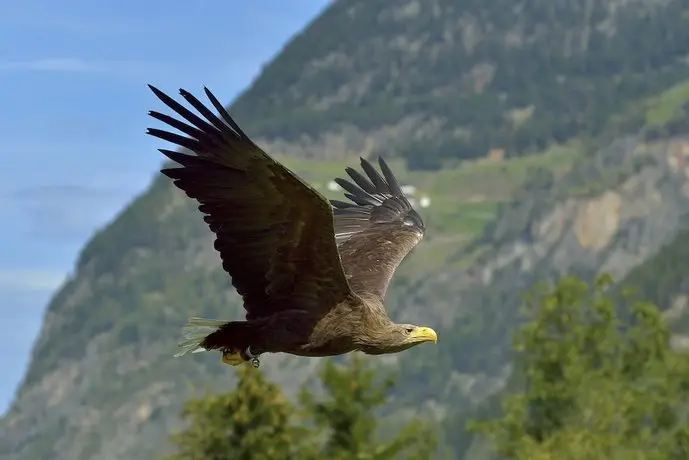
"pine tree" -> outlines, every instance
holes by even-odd
[[[318,398],[304,387],[300,399],[304,409],[312,415],[317,428],[326,433],[326,440],[321,452],[321,457],[335,460],[342,459],[373,459],[380,460],[396,458],[425,459],[431,458],[435,450],[436,438],[429,426],[419,421],[410,422],[388,442],[381,442],[378,438],[378,426],[377,411],[387,403],[394,381],[390,376],[382,377],[359,356],[352,354],[347,365],[338,365],[329,359],[320,370],[320,379],[325,391],[324,397]]]
[[[325,458],[336,460],[366,459],[377,460],[404,458],[411,460],[426,460],[434,456],[436,438],[429,425],[419,421],[410,422],[387,442],[380,442],[378,410],[387,403],[393,380],[390,376],[382,377],[360,357],[354,357],[345,365],[338,365],[328,359],[320,370],[320,383],[325,391],[324,397],[316,398],[304,385],[300,398],[302,405],[298,407],[290,403],[276,386],[267,381],[260,371],[249,366],[237,367],[239,380],[236,390],[222,395],[213,395],[187,401],[182,416],[189,423],[188,428],[170,438],[178,451],[166,460],[315,460]]]
[[[296,423],[294,416],[296,409],[285,397],[277,386],[267,381],[260,371],[247,365],[237,367],[238,383],[236,391],[220,395],[214,395],[188,400],[181,416],[190,423],[187,429],[175,435],[171,439],[178,449],[177,453],[169,457],[168,460],[288,460],[307,457],[310,451],[307,443],[310,438],[306,429]]]
[[[592,288],[586,283],[571,276],[552,288],[537,293],[526,300],[529,319],[516,336],[515,349],[518,353],[517,371],[525,384],[525,390],[505,397],[504,415],[498,419],[469,423],[472,432],[485,434],[492,438],[499,453],[513,459],[558,459],[603,458],[616,460],[686,458],[689,454],[689,425],[686,417],[689,392],[689,365],[685,357],[671,349],[668,330],[657,307],[645,302],[620,301],[607,294],[613,280],[603,275]]]

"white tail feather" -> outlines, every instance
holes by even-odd
[[[199,353],[207,350],[200,346],[206,336],[213,332],[226,323],[226,321],[208,319],[197,317],[192,317],[182,328],[185,339],[178,344],[179,351],[173,357],[179,357],[191,353]]]

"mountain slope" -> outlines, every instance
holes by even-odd
[[[684,13],[680,1],[588,2],[594,19],[583,21],[580,1],[530,2],[528,7],[502,2],[467,2],[461,11],[450,1],[394,2],[343,0],[335,3],[284,50],[231,109],[239,122],[265,148],[331,197],[325,185],[358,155],[399,150],[411,166],[432,165],[436,156],[484,156],[488,144],[471,147],[474,141],[493,132],[496,146],[522,152],[579,134],[588,139],[609,128],[612,134],[646,125],[656,128],[655,137],[685,115],[676,86],[670,99],[659,91],[686,74],[676,44],[687,32],[674,21]],[[533,281],[569,270],[586,274],[609,268],[620,277],[649,258],[681,230],[687,189],[682,140],[654,143],[625,137],[592,154],[579,138],[541,153],[502,161],[499,152],[487,159],[458,164],[447,160],[443,171],[408,170],[401,159],[390,163],[402,180],[432,198],[431,207],[420,210],[430,229],[424,242],[399,269],[389,292],[388,307],[395,320],[423,321],[441,330],[439,346],[414,349],[384,362],[397,365],[404,375],[391,411],[398,417],[423,415],[440,419],[455,410],[461,411],[501,387],[507,375],[508,340],[521,290]],[[109,226],[94,236],[81,253],[74,275],[52,299],[26,378],[8,415],[0,423],[0,459],[110,459],[148,458],[164,449],[166,434],[179,423],[176,416],[184,398],[196,388],[228,389],[233,383],[233,374],[215,355],[171,359],[181,325],[190,314],[232,319],[241,315],[241,308],[213,250],[210,235],[193,203],[160,177]],[[275,356],[263,359],[263,368],[290,393],[311,374],[318,361]],[[565,40],[580,42],[582,36],[596,37],[611,54],[601,57],[592,45],[578,50],[569,64],[547,64]],[[632,26],[646,14],[653,18],[645,27],[649,40],[666,34],[668,46],[639,46],[638,53],[615,54],[616,47],[640,34]],[[560,106],[542,103],[541,80],[523,77],[525,67],[548,79],[568,70],[556,92]],[[602,86],[616,94],[612,105],[598,106],[600,80],[635,81],[643,76],[643,90],[628,91]],[[496,74],[477,89],[480,62],[498,63]],[[507,34],[504,10],[524,31]],[[608,24],[609,42],[592,25]],[[524,143],[521,150],[506,143],[512,136]],[[333,41],[325,31],[347,30]],[[505,102],[518,97],[522,113]],[[515,117],[531,128],[512,129]],[[354,97],[343,88],[350,82],[359,92]],[[371,75],[372,84],[363,85],[360,75]],[[609,118],[610,122],[599,126],[591,121]],[[654,72],[649,64],[668,64]],[[572,126],[565,136],[557,126]],[[577,104],[580,97],[596,104]]]
[[[634,100],[661,90],[688,76],[684,65],[689,37],[687,5],[677,0],[584,0],[483,1],[421,0],[352,0],[336,2],[291,42],[234,105],[234,111],[249,128],[251,133],[300,155],[335,156],[358,151],[391,153],[406,157],[414,167],[436,168],[443,160],[487,155],[489,149],[504,149],[508,156],[541,150],[553,142],[564,142],[577,135],[598,135],[610,115],[626,111]]]

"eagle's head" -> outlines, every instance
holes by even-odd
[[[409,324],[397,324],[397,334],[399,343],[406,345],[409,347],[420,344],[420,343],[429,342],[437,343],[438,338],[436,333],[432,328],[425,326],[420,326]]]
[[[391,322],[388,326],[378,330],[376,334],[372,334],[371,341],[361,350],[369,354],[384,354],[400,352],[422,343],[427,342],[437,343],[437,334],[431,327],[408,324],[396,324]]]

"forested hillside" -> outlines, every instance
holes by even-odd
[[[363,156],[385,153],[402,181],[431,199],[431,206],[420,210],[429,230],[424,241],[400,267],[388,293],[387,306],[394,320],[431,324],[439,333],[440,343],[376,361],[400,374],[391,402],[382,412],[384,423],[402,423],[411,418],[427,419],[446,435],[442,442],[462,453],[472,440],[460,433],[457,420],[505,386],[510,374],[510,335],[517,322],[521,295],[532,283],[574,273],[588,279],[605,270],[619,279],[632,279],[664,307],[677,303],[687,284],[679,272],[689,200],[689,145],[684,137],[689,95],[687,4],[681,1],[554,0],[526,2],[338,0],[289,43],[230,109],[237,120],[258,143],[331,198],[339,195],[324,186]],[[84,246],[73,276],[52,299],[25,379],[14,403],[0,425],[0,460],[150,458],[167,450],[168,434],[182,427],[178,415],[187,397],[203,389],[230,390],[236,381],[233,370],[220,364],[218,355],[170,358],[187,316],[237,318],[243,311],[212,247],[212,238],[193,202],[159,176],[128,208]],[[262,360],[262,370],[290,397],[313,376],[319,361],[271,355]],[[675,321],[674,332],[682,333],[681,321]]]
[[[320,149],[343,142],[348,150],[366,149],[405,156],[414,168],[438,168],[443,160],[484,156],[492,149],[503,149],[508,157],[542,151],[553,143],[562,143],[576,136],[599,136],[611,116],[630,110],[639,99],[660,91],[688,77],[685,65],[689,32],[686,26],[688,6],[681,1],[557,0],[512,1],[506,0],[456,2],[451,0],[371,1],[338,1],[292,41],[233,106],[236,115],[259,137],[303,144],[310,156],[335,155],[343,149]],[[646,120],[637,116],[625,122],[624,129],[639,129]],[[660,113],[651,123],[660,123],[667,114]]]

